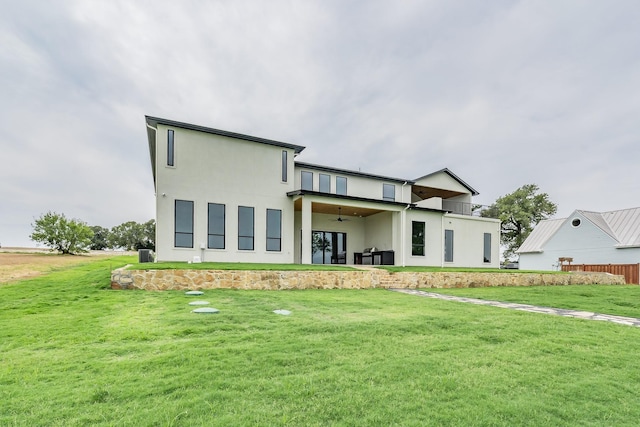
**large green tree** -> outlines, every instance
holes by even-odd
[[[539,193],[539,187],[533,183],[521,187],[511,193],[497,199],[496,202],[483,211],[481,215],[485,217],[497,218],[501,220],[501,244],[505,247],[504,258],[509,259],[522,244],[529,235],[537,223],[554,215],[557,211],[557,205],[550,200],[547,193]]]
[[[30,239],[65,254],[75,254],[87,252],[92,242],[93,232],[87,224],[77,219],[68,219],[65,215],[49,211],[41,216],[32,224],[33,230]]]
[[[109,229],[99,226],[91,226],[93,233],[92,242],[90,246],[90,250],[102,250],[107,248],[108,246]]]
[[[111,248],[121,248],[127,250],[150,249],[155,249],[155,220],[150,220],[145,223],[141,224],[134,221],[129,221],[114,227],[110,230],[108,241]]]

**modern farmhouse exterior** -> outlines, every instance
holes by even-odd
[[[573,264],[640,264],[640,208],[627,209],[600,213],[581,210],[576,210],[567,218],[541,221],[535,228],[518,250],[520,268],[527,270],[553,270],[558,269],[559,258],[571,258]]]
[[[146,124],[156,196],[156,260],[161,261],[216,261],[220,262],[386,264],[401,265],[499,267],[499,220],[472,216],[472,197],[479,193],[446,168],[414,180],[382,176],[300,162],[293,159],[305,149],[301,146],[169,120],[146,116]]]

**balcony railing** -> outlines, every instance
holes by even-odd
[[[442,200],[442,209],[450,212],[455,214],[472,216],[479,217],[483,216],[482,213],[487,210],[489,206],[463,202],[446,200]]]

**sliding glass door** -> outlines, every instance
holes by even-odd
[[[340,232],[312,231],[312,263],[317,264],[346,264],[346,233]]]

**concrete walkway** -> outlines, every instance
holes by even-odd
[[[503,302],[447,295],[413,289],[408,289],[392,288],[391,291],[419,296],[439,299],[456,302],[460,302],[504,308],[530,312],[554,315],[590,320],[595,320],[611,322],[636,327],[640,327],[640,319],[628,317],[609,315],[583,311],[545,307],[514,303]]]

